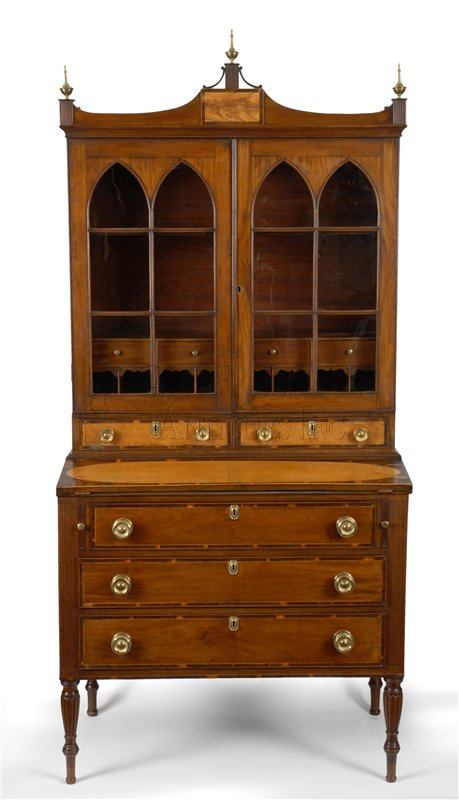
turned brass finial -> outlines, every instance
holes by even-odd
[[[233,31],[231,28],[230,41],[230,47],[228,51],[226,51],[226,55],[230,62],[233,63],[235,59],[236,59],[238,55],[238,51],[235,50],[233,42]]]
[[[60,89],[61,93],[64,95],[65,99],[69,99],[70,96],[73,91],[73,87],[70,86],[67,79],[67,69],[65,65],[64,68],[64,82],[62,86]]]
[[[400,64],[398,64],[398,79],[396,84],[393,88],[393,90],[398,97],[400,98],[403,93],[405,92],[406,88],[402,83],[401,80],[401,71]]]

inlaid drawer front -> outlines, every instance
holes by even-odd
[[[148,561],[144,560],[88,561],[82,563],[82,605],[87,607],[100,606],[165,605],[274,604],[335,603],[339,606],[351,603],[381,603],[383,596],[383,560],[378,558],[327,560],[240,559],[198,561],[188,560]]]
[[[381,446],[385,444],[385,423],[383,419],[359,420],[312,419],[299,421],[280,420],[276,421],[254,420],[243,420],[240,424],[240,441],[242,446],[271,447],[295,447],[350,446]]]
[[[374,505],[368,504],[315,506],[299,505],[250,505],[234,503],[222,506],[210,505],[173,504],[167,505],[94,507],[93,530],[93,544],[97,547],[123,548],[188,546],[199,547],[216,547],[265,545],[274,546],[296,545],[369,546],[374,542]]]
[[[211,339],[203,340],[179,339],[181,340],[160,340],[157,344],[157,361],[160,367],[168,367],[202,365],[214,365],[214,344]]]
[[[227,423],[223,421],[206,421],[189,419],[181,421],[159,420],[145,421],[120,422],[107,420],[98,422],[82,421],[82,446],[89,448],[115,449],[128,447],[137,448],[150,448],[163,447],[167,448],[200,447],[220,448],[228,446],[228,436]]]
[[[290,665],[335,665],[339,667],[380,664],[382,659],[381,644],[382,616],[336,615],[332,617],[247,616],[236,610],[231,616],[134,618],[88,619],[83,621],[82,644],[82,666],[87,667],[112,667],[116,670],[141,666],[226,665],[276,665],[286,667]]]
[[[98,367],[102,366],[133,365],[142,365],[149,366],[151,360],[150,353],[150,339],[134,339],[94,339],[92,344],[93,364]]]

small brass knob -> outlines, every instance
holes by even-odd
[[[238,520],[240,516],[240,508],[238,504],[231,504],[229,507],[228,514],[229,512],[229,518],[232,520]]]
[[[228,561],[228,571],[230,575],[237,575],[238,573],[239,567],[238,562],[236,559],[232,559]]]
[[[361,443],[367,441],[368,437],[368,432],[366,428],[364,427],[358,427],[354,429],[353,434],[354,439],[359,443]]]
[[[239,628],[239,618],[236,616],[230,616],[228,622],[228,626],[230,631],[237,631]]]
[[[119,518],[113,522],[112,527],[112,532],[115,537],[119,539],[125,539],[130,537],[133,531],[134,526],[132,521],[127,518]]]
[[[86,526],[84,522],[78,522],[76,526],[76,527],[78,531],[82,531],[85,530]]]
[[[352,356],[354,353],[354,352],[353,348],[349,348],[345,351],[348,356]]]
[[[130,652],[132,645],[132,639],[130,635],[126,633],[122,632],[117,632],[113,637],[111,641],[111,648],[113,652],[119,655],[125,655]]]
[[[351,652],[354,648],[355,643],[354,638],[351,632],[346,630],[339,630],[334,633],[333,638],[333,644],[336,650],[340,653],[346,653]]]
[[[336,522],[336,527],[338,534],[344,538],[350,538],[356,533],[358,529],[358,525],[355,519],[346,515],[339,518]]]
[[[126,595],[130,593],[132,586],[132,582],[130,577],[124,574],[117,574],[112,578],[110,586],[112,593],[117,596]]]
[[[388,520],[384,520],[380,522],[382,528],[385,529],[389,528],[389,527],[390,524]]]
[[[105,443],[108,443],[113,441],[115,436],[115,432],[113,429],[109,428],[103,428],[100,432],[100,440]]]
[[[210,436],[210,431],[208,428],[202,427],[198,427],[195,431],[195,437],[197,441],[204,442],[209,440]]]
[[[199,351],[194,349],[194,350],[191,351],[191,355],[194,357],[197,357],[199,355]]]
[[[257,434],[256,435],[258,440],[264,442],[270,441],[272,438],[272,429],[266,426],[262,426],[257,430]]]
[[[337,592],[341,594],[346,594],[353,591],[355,587],[355,581],[351,573],[342,572],[335,575],[334,580],[334,587]]]
[[[118,349],[115,349],[113,352],[114,355],[116,356],[120,356],[122,353],[122,351]]]
[[[276,348],[273,348],[269,350],[269,354],[272,356],[273,356],[277,355],[278,351]]]

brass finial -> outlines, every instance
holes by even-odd
[[[401,71],[400,64],[398,64],[398,79],[396,84],[393,88],[393,90],[398,97],[400,98],[403,93],[405,92],[406,88],[402,83],[401,80]]]
[[[230,62],[233,63],[235,59],[236,59],[238,55],[238,51],[235,50],[233,42],[233,31],[231,28],[230,41],[230,47],[228,51],[226,51],[226,55]]]
[[[73,87],[70,86],[67,79],[67,69],[65,65],[64,68],[64,82],[62,86],[60,89],[61,93],[64,95],[65,99],[69,99],[70,96],[73,91]]]

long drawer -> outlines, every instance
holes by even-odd
[[[82,448],[101,449],[136,448],[215,448],[228,447],[228,426],[226,421],[203,421],[191,418],[186,420],[155,420],[148,422],[139,420],[125,421],[115,421],[108,419],[97,422],[83,420],[81,424],[81,444]]]
[[[143,560],[83,561],[81,567],[81,589],[82,605],[86,607],[111,606],[123,607],[162,604],[170,605],[273,604],[336,603],[340,605],[359,603],[381,603],[383,598],[383,558],[342,559],[338,560],[320,559],[291,560],[249,559],[244,558],[225,560],[172,560],[163,561]]]
[[[383,419],[356,419],[352,420],[320,419],[312,419],[301,421],[279,420],[275,421],[265,420],[245,420],[240,423],[240,442],[243,447],[251,446],[261,448],[304,447],[312,448],[319,447],[360,447],[383,446],[386,441],[386,427]]]
[[[235,612],[233,616],[85,619],[82,623],[82,667],[112,667],[118,670],[137,666],[236,665],[338,665],[342,666],[379,664],[382,659],[382,616],[353,615],[329,617],[248,616]],[[336,649],[340,646],[345,648],[342,653]]]
[[[323,506],[303,505],[251,505],[233,503],[223,506],[180,504],[168,505],[95,507],[93,523],[93,546],[98,547],[136,548],[140,547],[207,546],[299,545],[370,546],[374,539],[374,508],[372,504],[332,505]]]

